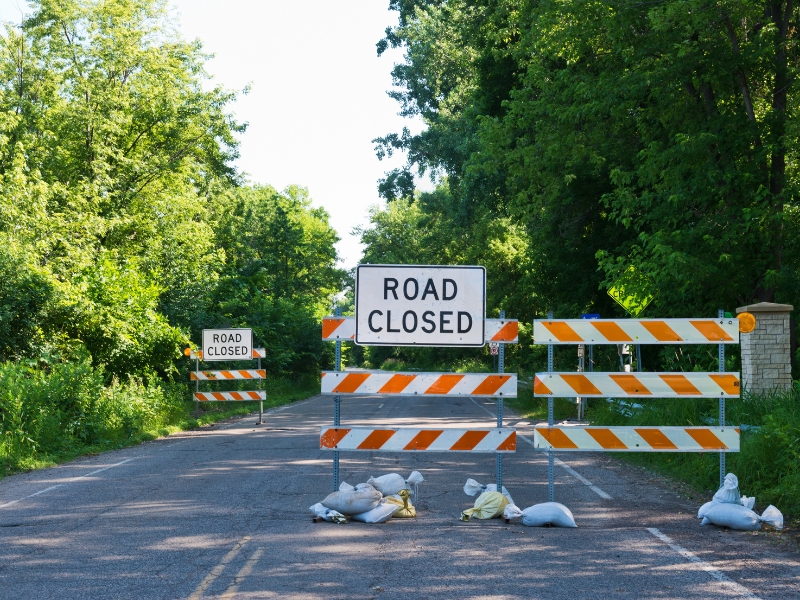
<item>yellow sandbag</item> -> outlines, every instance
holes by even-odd
[[[416,516],[416,510],[409,500],[410,492],[408,489],[401,489],[397,494],[401,498],[397,498],[393,496],[388,496],[384,498],[385,503],[397,505],[398,507],[393,514],[393,517],[402,518],[410,518]]]
[[[505,508],[509,503],[507,498],[502,493],[494,491],[485,492],[478,497],[473,507],[462,512],[461,517],[461,521],[467,521],[473,516],[480,519],[489,519],[502,515]]]

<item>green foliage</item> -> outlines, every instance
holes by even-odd
[[[783,394],[758,395],[745,394],[741,400],[727,401],[726,421],[729,426],[742,427],[740,452],[727,454],[727,470],[738,476],[742,493],[756,497],[760,508],[774,503],[786,514],[795,515],[800,514],[800,395],[796,391]],[[653,400],[637,400],[635,404],[622,400],[609,403],[604,399],[590,400],[588,415],[593,423],[605,425],[663,425],[686,426],[716,425],[718,421],[718,401],[689,399]],[[624,459],[630,462],[648,466],[680,478],[710,496],[717,488],[719,481],[718,453],[647,454],[625,454]]]
[[[54,359],[35,362],[0,363],[0,477],[6,474],[89,452],[95,452],[127,445],[167,433],[178,428],[192,427],[238,414],[246,414],[258,409],[258,403],[230,403],[204,407],[199,420],[195,419],[195,404],[189,400],[186,383],[171,383],[152,378],[146,381],[136,376],[123,381],[115,378],[108,385],[103,370],[93,367],[87,353],[78,349],[71,360],[63,361]],[[267,383],[268,400],[263,404],[268,408],[310,396],[319,392],[319,381],[317,373],[288,379],[271,379]]]

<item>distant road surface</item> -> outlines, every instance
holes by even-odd
[[[394,519],[382,525],[313,523],[308,507],[324,498],[332,489],[332,453],[319,451],[319,426],[332,424],[332,398],[320,396],[266,413],[263,427],[250,417],[0,481],[0,597],[8,600],[137,598],[154,599],[245,598],[348,599],[449,598],[573,600],[588,599],[800,599],[800,562],[797,554],[774,533],[742,533],[701,526],[695,516],[700,502],[682,499],[638,471],[600,454],[557,454],[555,496],[575,514],[578,529],[528,528],[518,521],[459,521],[460,512],[475,502],[461,490],[467,478],[493,483],[495,455],[458,453],[342,453],[341,479],[353,485],[384,473],[420,471],[427,480],[420,485],[417,519]],[[367,426],[494,426],[494,404],[463,398],[395,398],[355,397],[342,400],[342,423]],[[547,500],[547,457],[521,438],[516,453],[505,457],[504,482],[520,509]],[[532,440],[531,423],[512,416],[504,422]]]

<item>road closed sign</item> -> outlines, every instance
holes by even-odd
[[[484,346],[484,332],[486,285],[485,267],[479,266],[358,265],[356,272],[356,323],[355,342],[360,345],[423,346]]]
[[[203,329],[203,361],[212,361],[251,360],[253,352],[252,341],[252,329]]]

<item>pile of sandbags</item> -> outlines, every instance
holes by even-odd
[[[350,519],[367,523],[383,523],[393,517],[407,518],[416,516],[416,510],[409,500],[411,493],[407,485],[418,486],[424,479],[419,472],[413,471],[407,480],[398,474],[392,473],[376,478],[371,478],[365,483],[361,483],[355,486],[342,482],[338,491],[331,493],[321,502],[309,507],[314,516],[330,522],[345,523]]]
[[[701,525],[711,524],[730,528],[735,530],[754,531],[761,529],[761,522],[770,525],[777,529],[783,529],[783,517],[780,511],[772,505],[768,506],[760,516],[753,509],[756,499],[752,497],[741,496],[738,486],[738,478],[730,472],[726,476],[723,484],[710,501],[701,506],[698,512],[698,518],[702,519]]]

